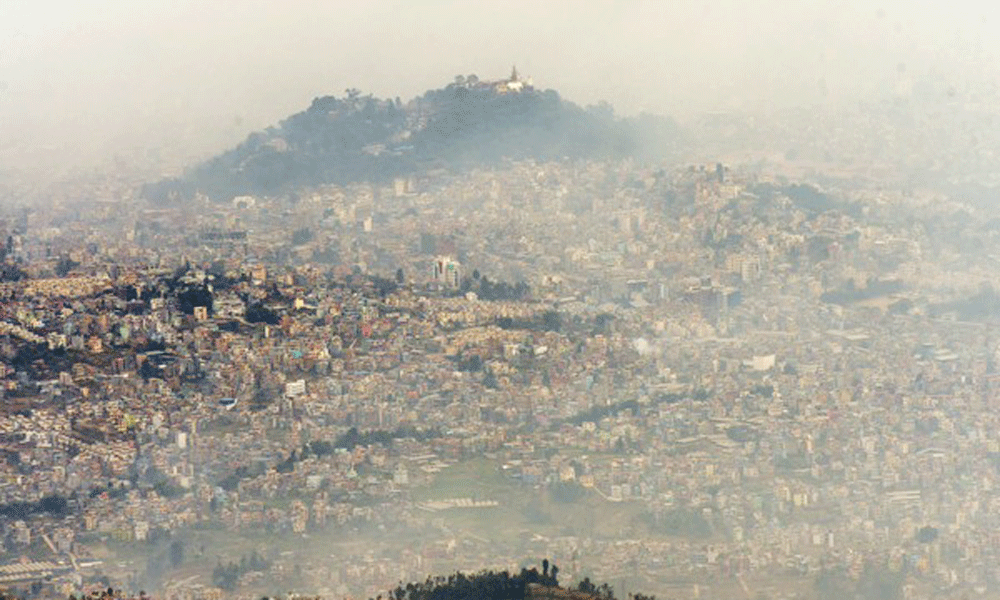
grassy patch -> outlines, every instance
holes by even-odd
[[[501,506],[484,509],[452,509],[426,514],[429,520],[440,519],[449,529],[471,531],[486,539],[511,541],[526,532],[552,537],[562,535],[584,535],[618,537],[633,523],[640,510],[638,503],[623,502],[618,503],[609,502],[591,489],[568,501],[564,497],[557,498],[551,490],[524,485],[507,477],[502,473],[499,462],[483,459],[476,459],[454,465],[440,472],[430,486],[414,491],[414,500],[420,501],[467,497],[482,500],[497,500]]]

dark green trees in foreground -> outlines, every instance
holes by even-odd
[[[602,600],[616,600],[612,588],[606,584],[596,585],[587,578],[572,588],[560,588],[558,580],[559,568],[545,559],[542,565],[543,569],[541,573],[536,568],[528,569],[524,568],[518,573],[513,575],[506,571],[487,571],[469,575],[458,572],[447,577],[428,578],[425,582],[400,585],[383,597],[386,600],[492,600],[561,599],[592,598]],[[637,594],[629,596],[630,600],[656,600],[651,596]]]

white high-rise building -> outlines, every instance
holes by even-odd
[[[438,256],[433,263],[432,277],[434,281],[443,285],[456,288],[460,286],[461,278],[461,266],[459,262],[448,256]]]

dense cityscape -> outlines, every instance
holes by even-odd
[[[1000,451],[994,402],[999,344],[995,221],[974,207],[932,191],[875,185],[852,175],[819,183],[771,164],[647,164],[624,160],[519,161],[459,172],[437,169],[379,184],[320,185],[281,194],[163,204],[141,199],[134,184],[110,178],[24,208],[4,206],[0,356],[4,559],[0,581],[17,595],[67,596],[110,586],[170,598],[254,597],[290,592],[365,599],[434,573],[522,568],[552,557],[565,581],[608,581],[621,596],[641,591],[662,598],[828,598],[872,591],[898,598],[982,597],[998,589],[996,522]]]
[[[337,1],[3,0],[0,4],[0,600],[994,600],[1000,595],[1000,10],[984,2],[737,0]]]

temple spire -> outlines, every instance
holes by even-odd
[[[519,76],[515,64],[512,69],[512,71],[510,79],[511,82],[514,82],[518,81]]]

